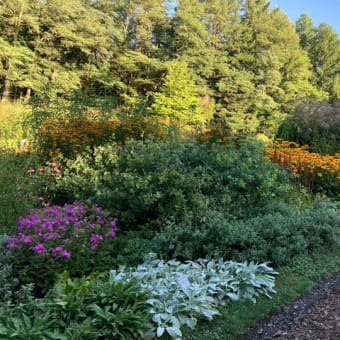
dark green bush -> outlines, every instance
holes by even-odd
[[[71,280],[65,272],[61,277],[54,290],[49,296],[42,299],[36,299],[32,294],[33,286],[24,286],[13,301],[9,299],[0,310],[0,339],[56,339],[60,340],[77,339],[87,340],[100,339],[114,340],[141,339],[144,332],[150,328],[147,311],[148,307],[146,302],[148,295],[140,291],[140,287],[136,282],[122,283],[115,283],[105,275],[87,277]]]
[[[288,197],[293,190],[289,183],[288,175],[277,166],[269,163],[263,155],[261,145],[243,141],[236,151],[234,145],[203,145],[197,142],[150,142],[146,143],[138,142],[129,142],[123,147],[108,145],[96,148],[93,156],[84,153],[75,160],[68,160],[62,174],[57,175],[56,184],[50,191],[56,202],[80,200],[98,204],[119,218],[121,230],[135,230],[144,224],[155,230],[159,230],[169,218],[175,223],[190,219],[196,224],[205,220],[207,211],[213,210],[221,213],[226,219],[243,218],[257,215],[257,210],[269,200],[279,197]]]
[[[8,235],[0,235],[0,305],[3,301],[4,303],[4,298],[7,292],[12,286],[14,282],[12,280],[12,267],[10,263],[10,255],[8,249],[6,248],[6,244],[8,239]]]
[[[42,190],[42,174],[38,172],[38,159],[34,153],[15,154],[15,150],[9,149],[0,149],[0,233],[10,234],[15,228],[18,217],[27,214],[31,208],[41,205],[41,201],[39,199],[39,194]]]
[[[174,256],[184,259],[194,259],[207,256],[220,257],[230,260],[241,261],[270,262],[277,266],[289,263],[295,256],[308,253],[320,249],[325,249],[333,246],[339,241],[340,233],[340,215],[337,211],[338,207],[330,203],[324,203],[317,201],[314,205],[294,208],[282,202],[278,204],[282,207],[277,210],[273,204],[261,210],[263,214],[243,221],[227,221],[220,212],[212,211],[207,215],[205,223],[194,224],[189,220],[187,224],[171,225],[166,226],[161,233],[156,235],[155,242],[163,256],[166,256],[169,244],[173,244],[177,247]]]

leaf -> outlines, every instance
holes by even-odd
[[[182,337],[182,334],[179,328],[175,327],[167,327],[166,330],[169,335],[174,338],[178,337]]]
[[[165,332],[165,328],[163,327],[158,327],[157,330],[157,337],[161,337],[164,333]]]

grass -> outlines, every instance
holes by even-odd
[[[226,307],[220,311],[221,315],[212,322],[201,322],[195,330],[191,331],[186,328],[184,335],[184,340],[215,340],[230,340],[235,339],[242,335],[247,333],[248,329],[255,326],[258,322],[267,317],[274,312],[279,310],[286,305],[294,301],[295,299],[308,292],[319,283],[333,276],[340,271],[340,247],[326,253],[318,253],[313,255],[296,258],[289,266],[278,269],[279,274],[276,281],[276,288],[277,292],[271,300],[262,296],[258,298],[256,305],[249,301],[232,302]]]

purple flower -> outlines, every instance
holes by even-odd
[[[71,253],[65,250],[63,250],[60,255],[62,257],[70,258],[71,254]]]

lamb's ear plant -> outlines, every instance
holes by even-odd
[[[134,269],[122,267],[118,270],[111,270],[110,275],[110,281],[127,282],[135,279],[140,283],[142,290],[149,291],[152,296],[147,302],[150,306],[149,311],[150,317],[154,326],[144,336],[145,340],[160,337],[166,334],[172,338],[178,339],[182,338],[181,326],[194,328],[199,318],[210,320],[219,313],[218,306],[226,304],[228,300],[249,299],[256,303],[256,297],[263,294],[269,297],[271,293],[275,293],[274,286],[276,272],[266,264],[226,262],[222,260],[213,260],[201,259],[195,262],[188,261],[184,263],[172,260],[167,262],[157,259],[155,254],[148,254],[143,264]]]

